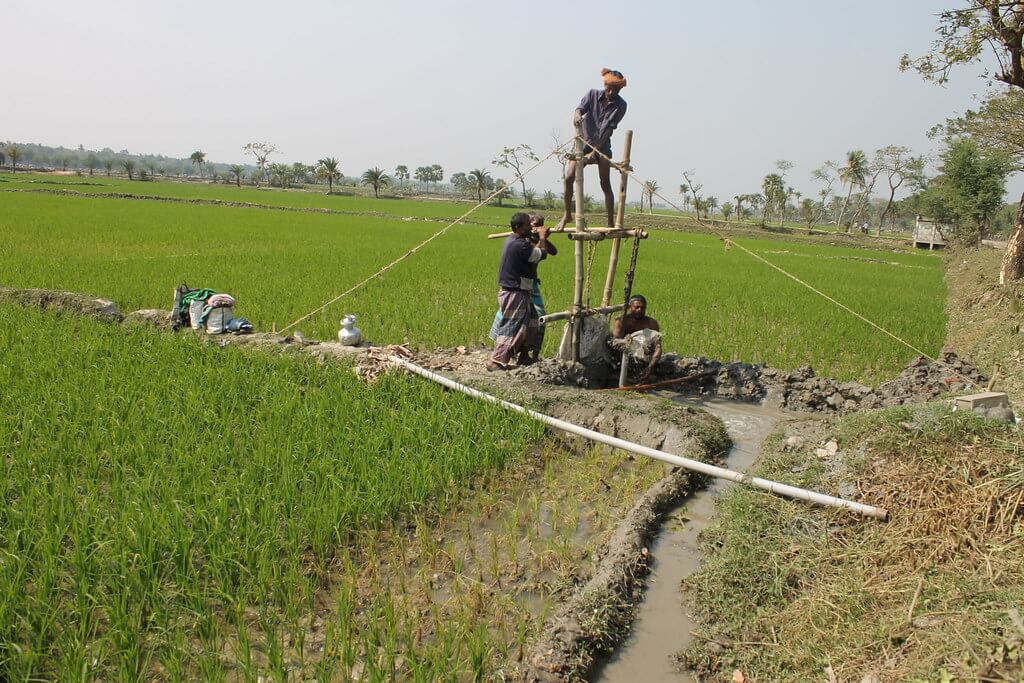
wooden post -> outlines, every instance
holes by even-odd
[[[582,333],[583,318],[577,315],[583,307],[584,255],[584,246],[582,242],[576,242],[574,247],[575,263],[575,282],[573,306],[572,308],[575,318],[572,322],[572,360],[577,363],[580,359],[580,345]],[[582,162],[584,154],[584,144],[582,134],[582,123],[577,120],[574,124],[576,138],[574,148],[576,160],[575,165],[575,223],[577,232],[586,231],[586,219],[584,213],[584,168]]]
[[[612,243],[608,271],[602,298],[602,306],[609,306],[616,271],[620,248],[620,238],[615,238]],[[617,210],[615,224],[615,228],[620,229],[624,228],[625,203],[628,183],[628,175],[626,170],[619,169],[621,176]],[[623,158],[624,169],[628,169],[630,159],[633,130],[627,130],[625,134]]]

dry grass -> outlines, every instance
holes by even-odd
[[[688,653],[691,662],[711,676],[727,679],[737,667],[751,680],[827,680],[826,666],[842,681],[873,675],[880,681],[941,680],[1020,680],[1023,636],[1009,612],[1024,603],[1024,453],[1020,432],[933,405],[854,416],[816,437],[839,436],[842,449],[836,458],[823,461],[813,454],[814,442],[798,453],[783,452],[776,439],[763,469],[767,475],[837,493],[855,487],[855,497],[893,511],[892,521],[883,524],[856,519],[843,512],[815,510],[746,491],[736,491],[723,499],[721,521],[707,536],[714,551],[691,583],[704,625],[702,642]]]
[[[1003,252],[990,248],[958,249],[947,254],[947,283],[950,295],[947,305],[948,325],[947,345],[972,362],[986,375],[990,375],[994,364],[999,363],[1000,373],[996,389],[1009,393],[1011,402],[1018,408],[1024,405],[1024,336],[1021,332],[1022,314],[1024,307],[1024,282],[1018,282],[1010,287],[1000,287],[997,280]]]

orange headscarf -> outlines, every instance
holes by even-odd
[[[611,85],[619,88],[623,88],[626,86],[627,82],[625,78],[621,72],[614,70],[603,68],[601,74],[605,85]]]

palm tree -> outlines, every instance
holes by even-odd
[[[115,163],[114,159],[107,158],[102,161],[102,165],[106,172],[106,176],[110,176]]]
[[[800,207],[800,213],[801,217],[807,225],[808,234],[812,234],[812,227],[816,213],[814,201],[808,197],[802,200]]]
[[[645,181],[643,185],[641,201],[641,211],[642,213],[643,196],[647,197],[649,212],[653,213],[653,195],[660,189],[658,183],[655,181]]]
[[[764,202],[763,223],[767,223],[773,206],[784,207],[785,199],[785,192],[783,180],[780,174],[773,173],[765,176],[762,185],[762,190],[764,198]]]
[[[200,177],[203,177],[203,164],[205,163],[205,159],[206,153],[202,151],[198,150],[193,152],[190,156],[190,160],[194,166],[198,166]]]
[[[128,175],[129,180],[133,180],[133,175],[135,168],[135,162],[130,159],[125,159],[120,161],[121,166]]]
[[[848,192],[840,211],[836,227],[840,226],[855,187],[863,187],[868,170],[868,163],[865,153],[859,149],[848,152],[846,164],[840,169],[838,174],[841,182],[849,186]],[[850,232],[849,225],[846,232]]]
[[[235,176],[236,182],[236,186],[240,187],[241,178],[245,171],[244,166],[237,164],[229,166],[229,171]]]
[[[339,168],[339,163],[337,159],[332,157],[327,157],[319,160],[316,172],[317,177],[327,180],[329,185],[328,194],[331,194],[333,190],[333,182],[342,179],[342,174]]]
[[[488,171],[481,169],[475,169],[467,174],[468,188],[477,193],[478,201],[482,201],[482,196],[484,192],[494,188],[494,182]]]
[[[281,188],[286,189],[290,186],[290,183],[293,178],[293,168],[285,163],[274,163],[269,165],[269,172],[271,180],[276,178]]]
[[[404,165],[397,165],[395,171],[395,178],[401,182],[399,183],[403,183],[409,179],[410,177],[408,166]]]
[[[7,147],[6,151],[7,155],[11,162],[12,173],[16,173],[16,167],[18,159],[21,154],[21,150],[15,145],[12,144]]]
[[[734,210],[733,204],[729,202],[725,202],[721,207],[721,211],[725,220],[728,224],[730,217]]]
[[[390,184],[391,178],[380,168],[375,167],[366,171],[361,175],[361,180],[364,185],[368,185],[373,187],[376,198],[379,198],[379,188],[386,187]]]

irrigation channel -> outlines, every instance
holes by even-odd
[[[629,637],[610,658],[595,670],[589,680],[605,683],[635,683],[639,681],[672,681],[688,683],[696,680],[690,673],[680,671],[674,660],[674,655],[686,649],[692,641],[691,633],[696,627],[681,603],[680,586],[682,581],[699,568],[701,559],[698,536],[712,521],[717,497],[734,483],[720,479],[712,479],[709,485],[687,497],[667,518],[668,522],[653,543],[651,549],[653,561],[643,602],[638,607]],[[699,400],[680,397],[676,394],[663,393],[679,402],[702,408],[722,419],[733,442],[727,457],[729,469],[745,471],[754,463],[764,441],[780,421],[795,416],[769,406],[717,399]],[[684,524],[672,523],[682,517]]]

